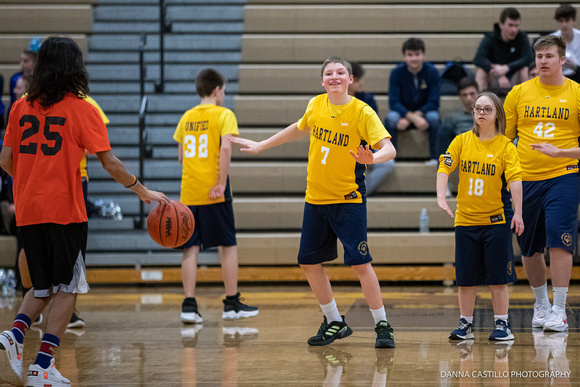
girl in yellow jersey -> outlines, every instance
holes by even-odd
[[[511,227],[519,234],[523,232],[521,167],[514,144],[505,135],[505,114],[499,99],[494,93],[482,93],[477,99],[473,108],[474,126],[472,130],[459,135],[453,141],[445,154],[441,156],[437,179],[437,199],[439,207],[454,217],[445,199],[449,173],[459,167],[459,184],[455,217],[456,277],[461,317],[459,326],[448,338],[456,340],[472,339],[473,312],[477,285],[490,285],[494,310],[495,328],[488,340],[510,340],[514,338],[508,320],[509,296],[507,284],[516,281],[514,264]],[[508,185],[515,210],[513,212]]]
[[[375,347],[395,347],[392,328],[387,321],[378,279],[370,263],[371,259],[367,243],[365,164],[382,163],[395,158],[396,152],[390,141],[390,136],[371,107],[348,94],[348,87],[353,81],[351,64],[340,58],[330,58],[323,63],[320,82],[327,92],[312,99],[301,119],[270,138],[260,142],[231,137],[231,141],[242,145],[242,152],[257,153],[308,134],[310,138],[306,199],[298,260],[324,313],[324,320],[317,334],[308,340],[308,345],[321,346],[351,335],[352,331],[338,311],[330,283],[321,263],[337,259],[337,237],[343,243],[345,254],[345,265],[351,266],[361,283],[363,291],[374,319],[376,336]],[[374,154],[366,143],[379,150]]]

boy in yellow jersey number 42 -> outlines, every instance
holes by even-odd
[[[490,285],[496,327],[488,339],[494,341],[514,340],[508,320],[509,298],[508,284],[516,280],[513,252],[511,227],[520,235],[523,230],[521,169],[515,146],[504,134],[505,130],[505,115],[499,99],[494,93],[482,93],[476,100],[473,109],[474,126],[472,130],[459,135],[453,140],[445,154],[441,156],[437,179],[437,199],[439,207],[454,217],[446,202],[445,195],[449,173],[459,167],[459,184],[455,222],[455,264],[460,312],[459,327],[448,336],[453,340],[465,340],[474,338],[472,330],[477,285]],[[507,190],[509,185],[511,197]]]
[[[518,240],[521,249],[523,265],[536,299],[532,321],[532,328],[541,328],[546,331],[566,331],[568,327],[565,309],[567,294],[572,268],[572,253],[576,244],[578,228],[578,208],[580,196],[580,183],[578,171],[580,124],[580,85],[562,75],[562,67],[566,60],[566,44],[561,37],[550,35],[540,38],[534,45],[536,66],[540,76],[514,87],[507,96],[504,105],[507,123],[506,136],[511,139],[518,137],[517,149],[522,169],[523,191],[523,216],[525,230]],[[550,250],[550,261],[553,292],[553,307],[548,298],[546,268],[543,251],[547,246]]]
[[[238,133],[237,121],[233,111],[221,106],[225,99],[225,78],[215,70],[209,68],[201,71],[195,80],[196,90],[201,98],[200,104],[184,113],[174,133],[174,139],[179,143],[178,160],[183,165],[180,201],[191,209],[195,219],[195,231],[190,240],[183,246],[182,277],[185,296],[182,306],[181,321],[185,323],[203,323],[195,297],[197,258],[200,250],[219,246],[222,270],[226,296],[224,303],[223,319],[236,319],[242,317],[251,317],[258,314],[258,308],[241,303],[240,295],[237,290],[238,270],[238,260],[232,200],[228,176],[231,157],[231,144],[228,139]]]
[[[351,335],[352,331],[338,311],[332,292],[330,281],[321,263],[337,259],[337,237],[343,243],[345,265],[350,266],[358,277],[375,322],[376,341],[375,348],[394,348],[393,329],[387,321],[378,279],[370,263],[372,259],[367,244],[366,191],[364,178],[365,164],[382,163],[395,158],[396,152],[390,141],[390,136],[373,110],[367,104],[348,95],[348,87],[353,81],[351,64],[340,58],[331,58],[324,62],[321,72],[321,83],[327,92],[311,99],[302,118],[270,138],[260,142],[239,138],[230,138],[232,142],[240,144],[243,152],[256,153],[310,134],[306,198],[298,261],[324,313],[324,319],[317,334],[308,340],[308,345],[321,346]],[[370,144],[379,151],[373,153],[366,144]]]

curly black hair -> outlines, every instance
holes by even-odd
[[[53,37],[48,38],[42,43],[37,55],[37,62],[26,100],[32,104],[35,100],[42,106],[46,108],[64,99],[66,93],[70,93],[74,94],[80,98],[84,98],[89,93],[88,78],[88,74],[85,67],[81,50],[78,46],[72,39],[65,37]]]

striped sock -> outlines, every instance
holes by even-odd
[[[43,335],[42,342],[38,354],[34,363],[38,365],[44,369],[47,369],[50,365],[53,354],[54,348],[58,347],[60,343],[60,339],[53,335],[47,333]]]
[[[31,322],[30,318],[24,314],[18,314],[15,319],[11,330],[14,335],[16,340],[19,344],[23,344],[24,337],[26,333],[26,331],[30,328]]]

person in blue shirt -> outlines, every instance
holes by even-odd
[[[431,64],[424,62],[425,46],[421,39],[410,38],[402,45],[402,51],[405,63],[399,65],[391,72],[389,84],[389,103],[390,111],[387,118],[389,133],[393,136],[391,140],[396,146],[397,132],[413,128],[429,132],[429,147],[430,159],[427,165],[438,165],[437,139],[440,122],[439,111],[441,82],[438,70]]]

